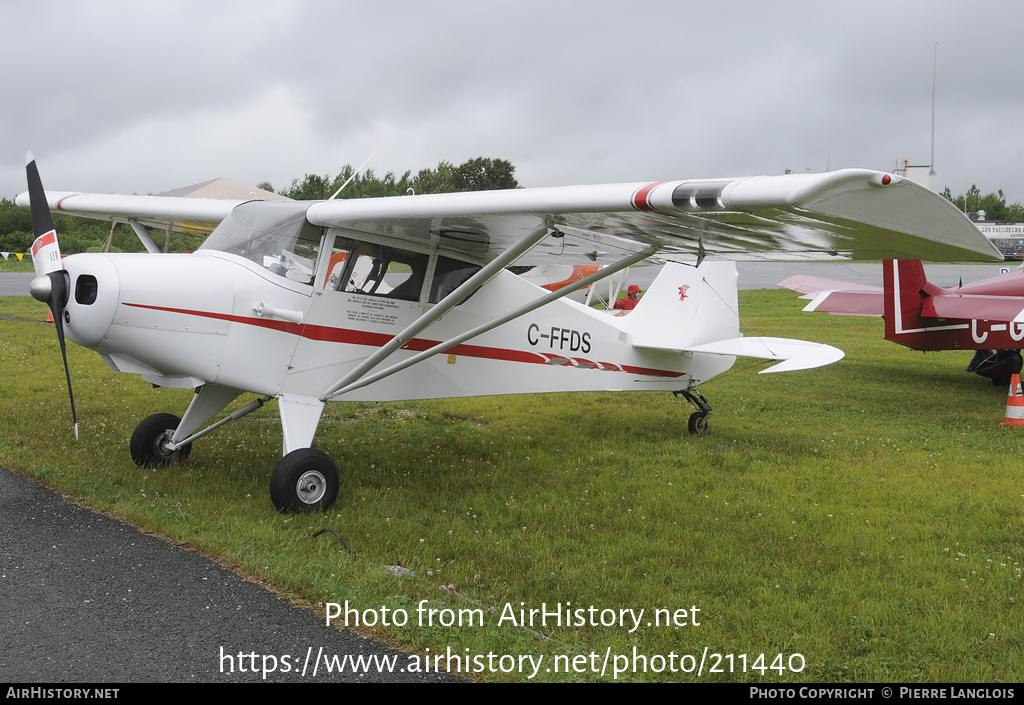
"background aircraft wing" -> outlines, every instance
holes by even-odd
[[[328,226],[422,244],[433,244],[455,256],[488,261],[530,231],[546,225],[557,231],[519,260],[517,264],[608,263],[652,245],[658,248],[657,259],[691,261],[703,250],[716,259],[747,260],[851,257],[860,259],[921,258],[936,260],[1000,260],[1001,254],[960,211],[942,197],[906,179],[867,170],[845,170],[832,173],[510,190],[327,201],[311,204],[306,217],[315,225]]]
[[[232,199],[98,194],[46,191],[46,199],[51,211],[71,215],[125,223],[133,219],[149,227],[198,235],[208,235],[242,200]],[[16,204],[25,207],[29,205],[28,193],[17,195]]]
[[[826,312],[835,315],[871,316],[880,317],[884,311],[884,291],[882,287],[806,275],[794,275],[778,283],[777,286],[804,294],[801,298],[812,300],[803,310],[808,311]]]
[[[804,294],[814,294],[825,291],[872,292],[883,293],[883,288],[878,286],[820,277],[809,275],[794,275],[778,283],[777,286]]]

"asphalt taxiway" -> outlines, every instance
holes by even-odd
[[[446,673],[415,674],[401,671],[409,657],[371,639],[325,625],[312,610],[297,607],[202,556],[76,504],[5,469],[0,472],[0,683],[65,683],[400,682],[448,682],[460,680]],[[376,667],[327,673],[322,661],[316,676],[300,673],[311,653],[330,656],[358,656],[394,659],[394,669]],[[276,670],[263,678],[263,668],[274,665]],[[283,673],[285,655],[290,671]]]

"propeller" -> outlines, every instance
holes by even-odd
[[[32,257],[36,275],[30,286],[30,292],[33,297],[47,304],[51,312],[58,336],[67,380],[76,441],[79,437],[76,411],[72,388],[64,334],[65,310],[70,291],[70,276],[63,270],[55,230],[39,174],[33,157],[30,152],[27,158],[27,178],[34,234],[36,238],[32,246]]]

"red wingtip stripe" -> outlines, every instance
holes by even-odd
[[[63,210],[63,205],[64,201],[78,194],[72,194],[62,198],[57,202],[56,207],[57,210]]]
[[[635,209],[646,211],[654,210],[648,200],[650,193],[658,186],[665,183],[663,180],[646,185],[635,192],[632,197],[632,204]]]

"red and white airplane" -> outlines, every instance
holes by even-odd
[[[777,285],[803,294],[812,301],[803,309],[840,315],[883,316],[885,323],[885,339],[916,350],[928,351],[951,350],[975,350],[991,353],[977,357],[968,370],[993,380],[994,384],[1005,386],[1012,374],[1021,372],[1021,350],[1024,345],[1024,270],[1017,270],[954,288],[944,288],[928,282],[921,260],[884,260],[883,265],[883,287],[860,284],[796,274]]]
[[[51,306],[59,335],[98,352],[111,369],[135,374],[156,385],[198,390],[183,417],[159,413],[143,420],[132,434],[130,453],[140,466],[184,460],[199,436],[276,398],[283,428],[283,457],[271,474],[270,496],[280,511],[315,511],[332,505],[339,491],[338,470],[327,455],[310,447],[327,401],[377,401],[558,391],[655,390],[679,392],[696,407],[688,422],[691,432],[704,431],[711,408],[697,386],[730,368],[738,355],[780,361],[766,372],[812,368],[839,360],[844,353],[830,346],[776,338],[745,338],[739,333],[735,263],[712,259],[927,256],[939,259],[999,259],[998,251],[949,202],[905,179],[871,171],[849,170],[825,174],[584,186],[311,202],[251,201],[43,192],[33,160],[29,159],[29,191],[16,201],[31,208],[38,237],[32,295]],[[148,227],[210,234],[193,254],[77,254],[60,261],[49,211],[129,223],[153,252]],[[617,317],[567,299],[566,294],[652,258],[666,264],[633,312]],[[580,264],[604,265],[561,289],[547,291],[507,271],[510,266]],[[207,423],[244,391],[260,398],[203,429]]]

